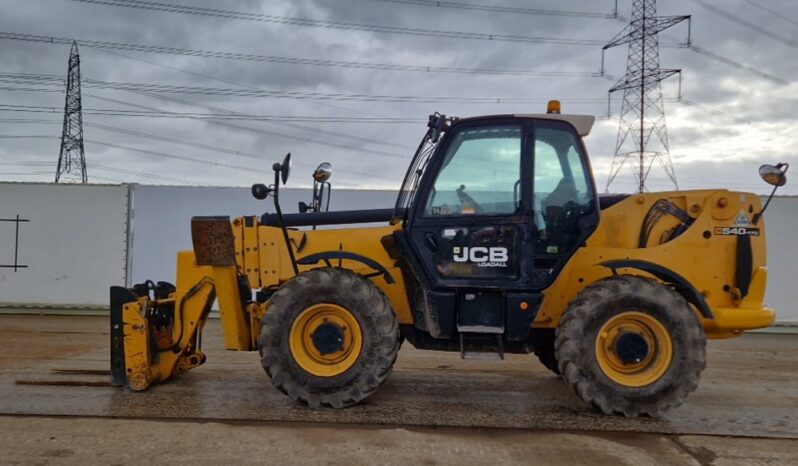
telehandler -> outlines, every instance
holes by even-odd
[[[406,174],[394,209],[324,212],[331,166],[324,164],[314,173],[314,201],[296,214],[283,214],[279,200],[280,185],[289,179],[290,155],[274,166],[274,184],[252,186],[255,198],[274,197],[275,213],[241,217],[194,217],[191,224],[193,251],[178,252],[176,285],[162,282],[111,288],[111,361],[113,383],[139,392],[204,363],[201,335],[213,303],[217,300],[226,349],[260,352],[261,362],[273,385],[292,399],[316,407],[344,408],[367,398],[387,379],[404,340],[420,349],[459,351],[463,357],[502,357],[507,353],[534,353],[547,368],[561,376],[579,398],[606,414],[658,416],[681,403],[696,388],[705,365],[706,339],[736,337],[746,330],[771,326],[776,312],[763,304],[767,276],[764,210],[757,195],[718,189],[598,196],[583,142],[594,122],[593,116],[559,114],[559,102],[550,102],[548,113],[454,118],[434,113]],[[776,189],[786,182],[787,164],[761,166],[760,175]],[[315,229],[323,225],[341,225],[336,229]]]

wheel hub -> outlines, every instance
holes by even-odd
[[[344,330],[339,326],[333,323],[326,322],[320,325],[315,331],[312,336],[312,340],[314,345],[321,355],[326,355],[343,350],[344,336]]]
[[[666,373],[672,362],[674,349],[672,339],[665,326],[655,317],[647,313],[631,310],[614,315],[603,324],[596,335],[595,348],[596,360],[603,373],[612,381],[626,387],[643,387],[654,383]]]
[[[295,318],[290,331],[289,347],[294,360],[300,368],[315,376],[332,377],[342,374],[352,367],[359,358],[363,344],[363,335],[357,319],[350,311],[343,307],[332,303],[318,303],[305,309]]]
[[[636,364],[645,360],[649,353],[649,347],[645,338],[637,333],[623,333],[617,338],[615,346],[615,352],[624,364]]]

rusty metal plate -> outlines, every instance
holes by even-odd
[[[229,217],[193,217],[191,226],[193,246],[197,265],[204,266],[236,266],[234,237]]]

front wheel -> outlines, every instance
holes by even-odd
[[[278,289],[271,298],[269,308],[261,323],[261,332],[258,341],[263,366],[274,386],[294,400],[316,407],[323,405],[340,408],[352,405],[371,395],[386,379],[391,371],[399,349],[398,322],[387,298],[372,282],[348,270],[327,268],[302,273]]]
[[[706,364],[705,351],[706,341],[703,329],[694,311],[676,291],[652,279],[641,277],[619,275],[600,280],[584,289],[570,305],[560,322],[555,342],[555,349],[559,368],[564,378],[578,396],[605,414],[618,414],[631,417],[642,415],[657,417],[669,409],[679,406],[689,394],[697,388],[700,375]]]
[[[555,333],[554,329],[536,329],[536,341],[533,348],[533,352],[541,364],[556,375],[561,375],[559,368],[555,351]]]

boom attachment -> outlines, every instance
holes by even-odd
[[[214,301],[218,298],[226,350],[252,350],[255,346],[255,337],[250,330],[252,326],[244,306],[250,299],[246,279],[238,274],[235,258],[235,247],[230,219],[226,217],[197,217],[192,220],[192,237],[195,250],[178,253],[177,286],[162,282],[154,284],[150,281],[128,288],[115,286],[111,288],[111,359],[113,384],[139,391],[203,364],[206,358],[201,345],[203,328]],[[257,305],[252,305],[252,315],[257,317]]]

